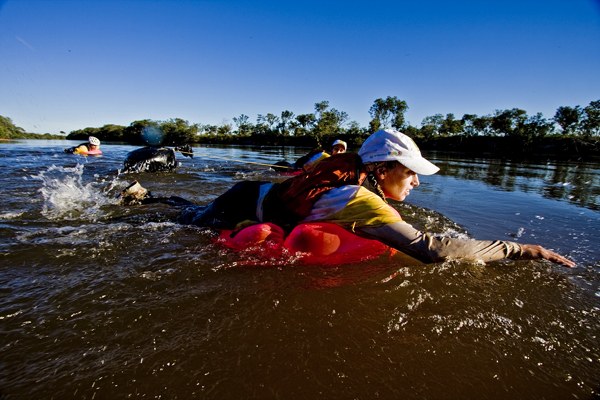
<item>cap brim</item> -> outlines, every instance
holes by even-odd
[[[402,160],[399,162],[416,173],[422,175],[431,175],[436,173],[439,171],[439,167],[438,167],[426,159],[424,158],[420,158],[416,159]]]

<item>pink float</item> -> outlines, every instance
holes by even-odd
[[[98,149],[99,150],[90,150],[86,152],[82,152],[78,154],[91,155],[101,155],[102,153],[102,151]]]
[[[82,151],[79,147],[72,151],[74,154],[87,155],[101,155],[102,153],[102,151],[100,149],[84,151],[83,149]]]
[[[392,257],[397,251],[378,241],[360,237],[333,223],[303,223],[294,228],[290,234],[286,236],[283,228],[271,223],[262,223],[244,228],[238,231],[222,231],[218,241],[225,246],[237,250],[249,251],[265,259],[281,257],[285,254],[300,254],[305,263],[341,264],[364,261],[378,257],[387,251]]]

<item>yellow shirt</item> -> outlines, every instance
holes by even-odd
[[[353,232],[355,228],[370,227],[378,227],[392,224],[398,222],[403,222],[397,211],[387,204],[378,196],[364,187],[355,185],[349,185],[338,188],[332,189],[321,196],[318,201],[314,204],[310,215],[301,222],[331,222],[341,226]]]

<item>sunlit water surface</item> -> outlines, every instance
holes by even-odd
[[[215,243],[216,231],[176,223],[177,210],[164,205],[118,207],[115,196],[135,178],[155,194],[174,194],[204,205],[238,181],[254,179],[279,181],[283,179],[267,167],[199,156],[204,155],[263,163],[297,159],[309,149],[196,146],[194,159],[180,157],[178,172],[157,174],[120,174],[125,155],[137,147],[105,144],[100,158],[63,154],[62,149],[78,143],[66,141],[0,141],[0,171],[3,205],[0,215],[0,396],[4,399],[109,399],[121,398],[206,399],[465,399],[597,399],[600,382],[600,198],[600,164],[575,162],[521,162],[427,154],[442,169],[437,175],[424,177],[405,203],[394,205],[408,222],[437,235],[512,240],[543,245],[575,260],[579,267],[570,269],[543,261],[500,261],[485,265],[453,261],[427,265],[381,257],[347,265],[331,263],[307,264],[302,255],[288,254],[273,260],[251,251],[236,253]]]

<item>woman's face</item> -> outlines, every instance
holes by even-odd
[[[338,144],[334,146],[333,145],[332,151],[332,155],[334,155],[340,153],[345,153],[346,149],[345,148],[342,144]]]
[[[419,182],[418,175],[414,172],[400,163],[396,163],[394,168],[390,169],[384,167],[380,168],[376,171],[376,177],[386,197],[391,198],[398,201],[402,201],[410,194],[410,190],[414,187],[419,186]]]

